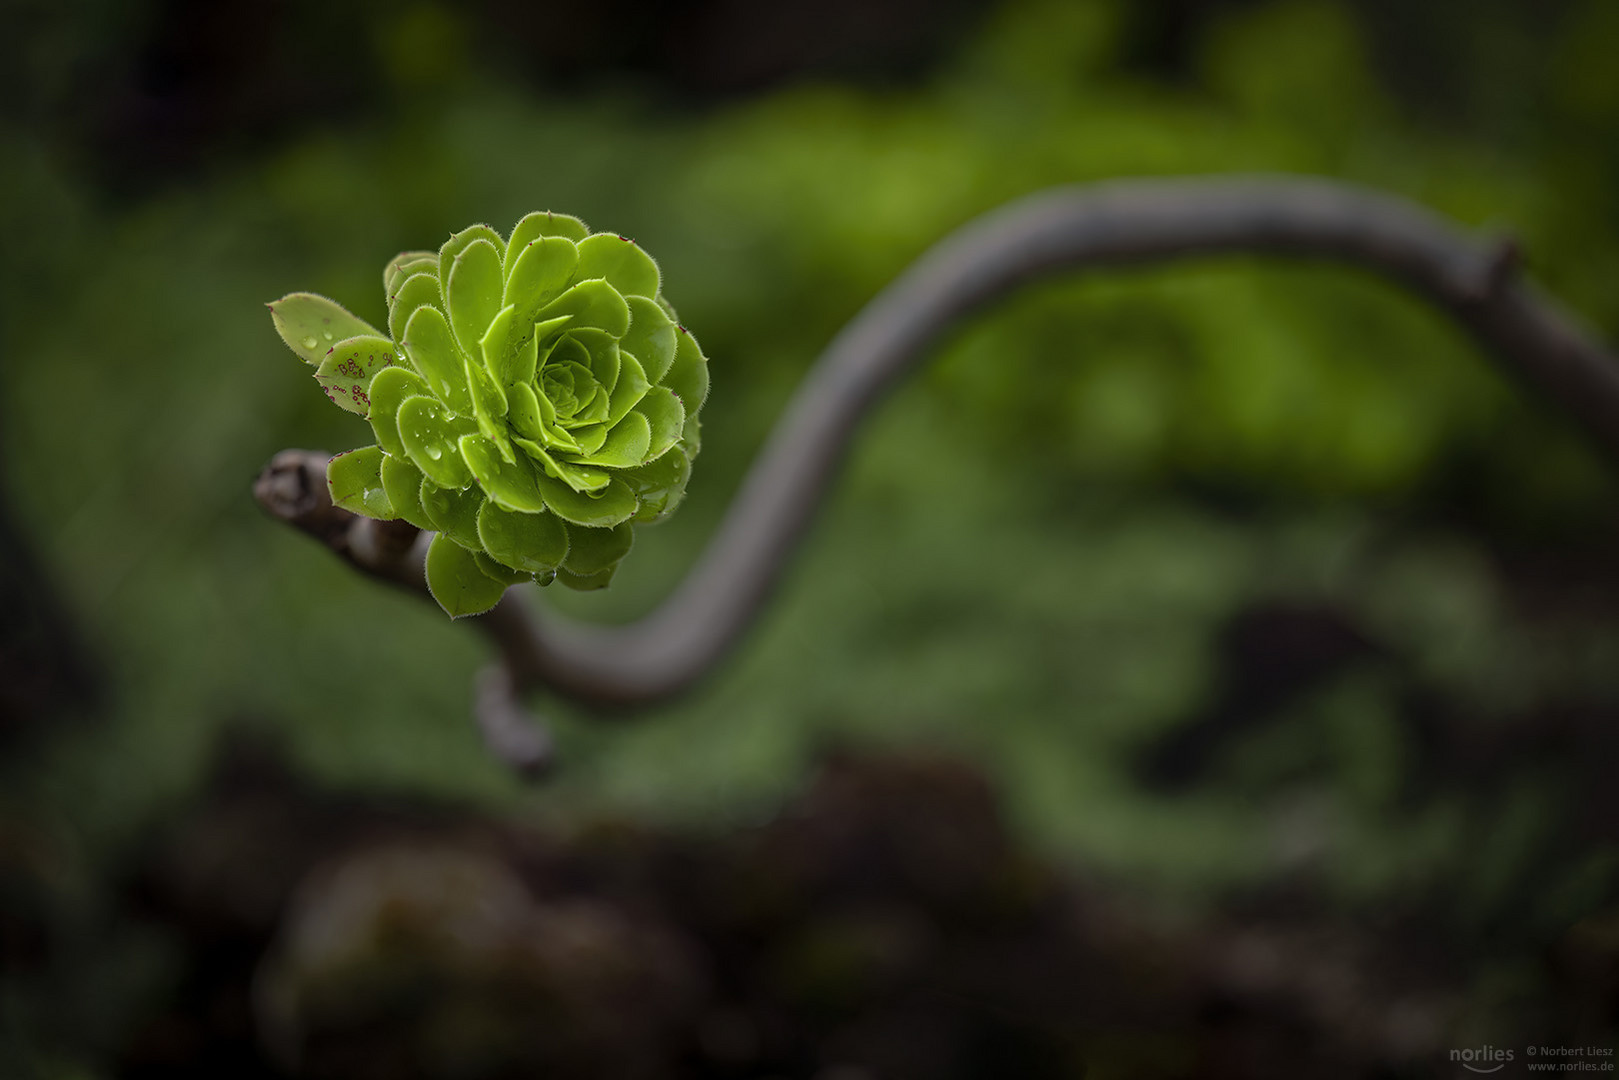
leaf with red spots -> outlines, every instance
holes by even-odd
[[[370,411],[370,384],[377,373],[398,363],[398,355],[392,342],[380,336],[362,335],[337,342],[321,362],[316,372],[316,379],[328,392],[328,397],[344,409],[366,417]]]

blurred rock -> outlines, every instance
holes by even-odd
[[[697,951],[676,932],[601,900],[538,903],[498,853],[422,843],[387,845],[356,852],[314,872],[300,889],[258,983],[259,1010],[267,1037],[283,1059],[305,1076],[350,1078],[575,1076],[636,1077],[663,1075],[704,992]]]
[[[723,836],[681,835],[615,819],[547,832],[450,808],[331,796],[300,782],[263,749],[236,749],[202,802],[149,857],[137,891],[148,918],[169,928],[185,961],[173,996],[126,1045],[120,1076],[496,1080],[511,1078],[820,1077],[937,1080],[978,1077],[1280,1078],[1421,1076],[1441,1067],[1468,976],[1418,914],[1374,923],[1347,917],[1302,883],[1240,899],[1194,921],[1172,918],[1116,888],[1063,875],[1013,841],[983,775],[963,762],[927,755],[831,756],[806,791],[769,823]],[[1567,1000],[1605,1009],[1614,983],[1606,923],[1592,922],[1563,947]]]

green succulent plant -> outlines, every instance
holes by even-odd
[[[328,466],[333,502],[367,518],[403,520],[436,533],[426,557],[427,585],[451,617],[486,612],[512,583],[531,580],[589,590],[606,586],[632,543],[634,524],[661,521],[681,501],[699,443],[698,413],[708,391],[707,359],[661,295],[659,267],[636,243],[610,233],[592,233],[575,217],[538,211],[520,220],[507,239],[485,224],[453,234],[437,252],[407,251],[394,258],[383,272],[389,312],[386,335],[323,296],[295,292],[269,305],[276,330],[293,351],[316,368],[315,377],[333,403],[370,420],[377,444],[338,455]]]

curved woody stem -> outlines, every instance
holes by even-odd
[[[581,626],[532,609],[515,590],[479,621],[498,643],[514,692],[541,686],[593,706],[650,704],[679,693],[715,667],[760,612],[817,510],[862,419],[954,323],[1029,281],[1055,274],[1216,254],[1265,254],[1353,265],[1392,280],[1444,311],[1519,380],[1563,408],[1610,459],[1619,463],[1619,361],[1555,303],[1518,278],[1518,250],[1510,240],[1477,238],[1406,200],[1325,179],[1269,177],[1124,181],[1046,191],[1009,204],[966,225],[929,250],[878,296],[832,341],[796,391],[699,560],[669,599],[639,621],[620,627]],[[275,491],[299,491],[317,504],[323,500],[326,455],[287,450],[267,467],[255,490],[273,514],[311,532],[366,572],[422,590],[421,548],[403,523],[377,523],[331,507],[298,509]]]

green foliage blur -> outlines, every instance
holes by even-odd
[[[925,72],[900,78],[790,80],[752,95],[670,101],[632,78],[536,89],[478,52],[490,29],[453,7],[410,4],[319,55],[371,89],[370,107],[280,116],[274,134],[139,184],[64,130],[0,119],[0,454],[5,494],[111,685],[103,715],[45,732],[9,759],[1,796],[92,867],[109,861],[196,788],[220,732],[240,726],[273,734],[305,770],[345,788],[398,789],[545,818],[598,809],[727,827],[770,812],[832,741],[948,746],[984,762],[1004,788],[1019,829],[1064,859],[1183,898],[1310,866],[1348,900],[1443,892],[1481,927],[1523,892],[1524,876],[1564,812],[1555,764],[1504,779],[1488,799],[1435,787],[1414,802],[1400,793],[1413,763],[1392,674],[1374,666],[1311,696],[1184,796],[1146,792],[1130,771],[1132,757],[1215,692],[1214,630],[1241,606],[1272,597],[1351,610],[1448,694],[1500,716],[1555,689],[1619,703],[1614,626],[1518,619],[1482,537],[1558,550],[1614,539],[1613,481],[1563,420],[1504,381],[1455,329],[1389,286],[1338,268],[1234,259],[1044,283],[963,327],[860,437],[841,484],[774,605],[734,660],[682,703],[602,724],[552,700],[533,703],[556,726],[565,765],[556,782],[525,790],[485,753],[469,720],[470,677],[489,655],[481,638],[424,603],[365,581],[254,506],[248,485],[267,458],[287,445],[341,450],[369,441],[364,423],[333,408],[274,335],[263,303],[297,288],[323,292],[380,325],[384,261],[480,219],[505,230],[527,210],[549,207],[634,238],[661,261],[668,294],[712,358],[704,445],[683,511],[642,536],[606,595],[542,597],[582,618],[621,620],[653,607],[697,553],[793,385],[837,329],[927,246],[984,210],[1049,185],[1151,175],[1286,171],[1340,177],[1409,196],[1468,225],[1518,235],[1534,278],[1612,341],[1619,325],[1619,10],[1608,0],[1563,2],[1535,21],[1511,5],[1437,5],[1462,17],[1442,94],[1421,81],[1431,57],[1346,0],[1283,0],[1218,7],[1169,74],[1133,55],[1139,7],[1120,0],[1010,0],[982,11]],[[1524,925],[1561,926],[1613,895],[1613,852],[1601,848],[1545,870]],[[77,38],[42,14],[25,70],[37,98],[73,71]],[[110,37],[139,16],[107,3],[96,28]]]

